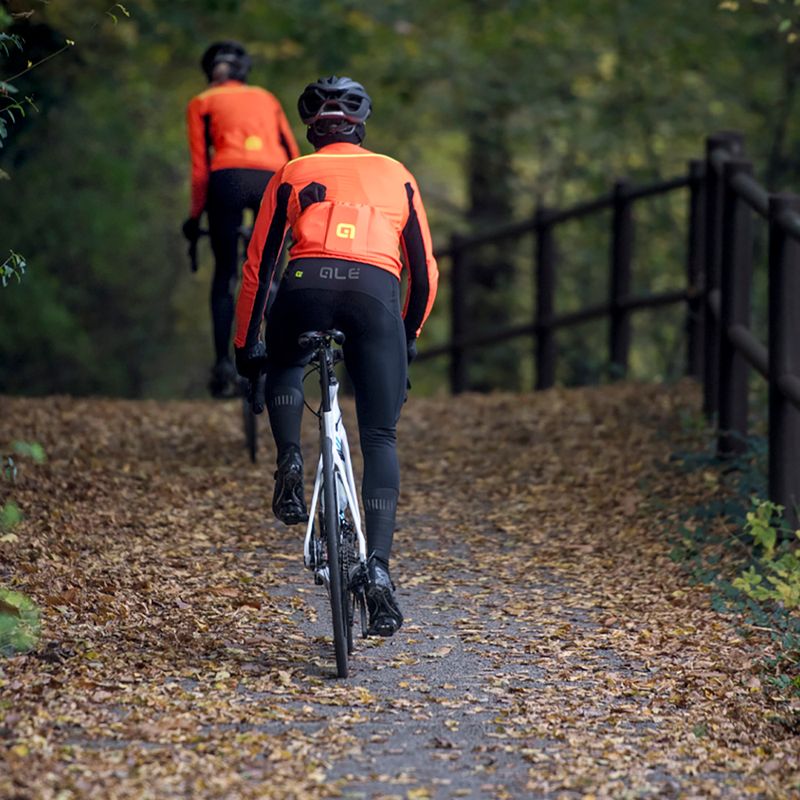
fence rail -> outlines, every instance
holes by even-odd
[[[609,320],[608,350],[611,374],[622,378],[626,373],[631,342],[631,314],[639,310],[680,303],[686,304],[687,373],[703,382],[703,411],[718,425],[718,453],[723,457],[735,455],[746,446],[749,410],[748,386],[751,367],[769,382],[769,498],[785,507],[788,524],[797,527],[800,498],[800,196],[768,193],[754,178],[752,164],[745,159],[743,137],[736,132],[723,132],[707,138],[705,158],[690,161],[686,175],[639,187],[619,180],[609,193],[565,209],[539,208],[532,218],[468,236],[453,235],[448,247],[436,254],[451,261],[451,337],[449,343],[422,351],[420,360],[450,355],[450,389],[457,394],[468,386],[469,353],[475,349],[522,337],[535,337],[536,390],[553,387],[556,369],[556,331],[603,317]],[[536,237],[533,268],[537,296],[532,321],[478,334],[469,334],[466,298],[470,283],[467,252],[480,245],[515,239],[532,233]],[[684,287],[653,294],[631,295],[635,203],[643,199],[688,188],[688,225]],[[611,209],[608,299],[571,312],[559,314],[555,308],[556,270],[555,232],[560,224]],[[754,222],[764,220],[768,227],[768,341],[766,345],[754,336],[750,328],[752,298]]]

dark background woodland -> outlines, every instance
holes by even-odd
[[[96,0],[1,0],[0,31],[21,37],[24,47],[0,51],[0,79],[7,79],[74,40],[64,52],[13,81],[27,115],[4,116],[8,128],[0,154],[0,260],[11,251],[24,254],[28,267],[23,280],[0,291],[0,391],[31,394],[61,392],[164,397],[202,394],[211,353],[207,298],[211,266],[207,246],[199,275],[190,276],[180,226],[188,208],[188,160],[184,124],[185,104],[205,83],[197,64],[204,47],[217,38],[238,38],[255,56],[252,82],[267,86],[282,100],[304,151],[309,152],[294,106],[303,85],[322,74],[347,74],[365,83],[375,102],[366,145],[404,160],[419,180],[437,246],[444,247],[451,231],[475,231],[531,214],[539,203],[561,207],[603,192],[621,175],[640,183],[684,173],[688,159],[702,156],[705,135],[721,129],[742,130],[759,179],[774,191],[800,185],[800,127],[795,110],[800,63],[793,2],[665,3],[658,0],[427,0],[291,0],[132,0],[122,6]],[[685,199],[671,194],[637,206],[636,287],[657,290],[679,283],[683,272]],[[560,235],[559,304],[565,310],[599,298],[607,282],[607,220],[569,224]],[[476,327],[528,318],[532,304],[531,247],[509,246],[501,254],[485,247],[488,269],[474,289],[484,311],[471,315]],[[665,310],[638,317],[630,370],[635,378],[658,379],[679,375],[683,357],[680,312]],[[600,322],[563,335],[559,381],[578,384],[600,376],[603,335]],[[524,341],[487,356],[493,384],[516,388],[530,382],[529,367],[515,368],[531,345]],[[447,340],[447,260],[442,260],[442,294],[420,348]],[[434,392],[444,388],[444,361],[417,366],[418,389]]]

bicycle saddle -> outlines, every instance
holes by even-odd
[[[333,342],[339,345],[343,344],[345,340],[345,334],[339,330],[333,329],[325,331],[308,331],[301,334],[298,338],[298,345],[303,348],[317,348],[323,345],[328,346]]]

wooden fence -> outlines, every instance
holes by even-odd
[[[546,389],[554,385],[557,353],[556,331],[602,317],[608,319],[608,354],[611,375],[626,375],[631,339],[631,314],[637,310],[678,303],[686,304],[687,373],[703,382],[704,413],[718,424],[718,452],[723,458],[738,454],[746,447],[749,405],[748,378],[751,366],[769,382],[769,498],[785,507],[788,524],[797,527],[800,498],[800,196],[768,193],[753,177],[753,165],[744,158],[743,138],[735,132],[723,132],[707,138],[705,159],[692,160],[684,176],[639,187],[619,180],[608,194],[566,209],[539,208],[532,218],[470,236],[454,235],[448,247],[436,256],[450,259],[451,341],[420,353],[420,360],[450,355],[450,386],[453,394],[466,390],[470,354],[474,349],[526,336],[535,337],[536,389]],[[535,313],[530,322],[479,334],[469,334],[466,297],[471,288],[467,253],[481,245],[516,239],[531,232],[536,237],[532,262],[536,291]],[[688,188],[688,223],[684,288],[639,296],[631,295],[635,203],[641,199]],[[592,215],[611,208],[608,295],[602,301],[568,314],[555,310],[556,270],[555,230],[565,222]],[[750,330],[754,257],[753,238],[754,222],[760,218],[768,227],[768,343],[759,343]]]

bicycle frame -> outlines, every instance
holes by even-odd
[[[320,425],[321,447],[331,446],[333,456],[334,472],[344,492],[344,499],[337,493],[344,504],[340,510],[350,507],[358,543],[359,559],[364,565],[367,559],[366,540],[363,533],[361,516],[358,502],[349,444],[338,400],[339,383],[333,374],[330,366],[320,364],[321,385],[327,383],[329,402],[323,404]],[[323,457],[320,453],[315,479],[304,546],[304,562],[308,567],[312,562],[310,549],[314,522],[318,504],[321,500]],[[320,569],[318,574],[328,585],[327,575],[321,574],[327,567]],[[322,369],[328,370],[327,381],[322,378]]]

